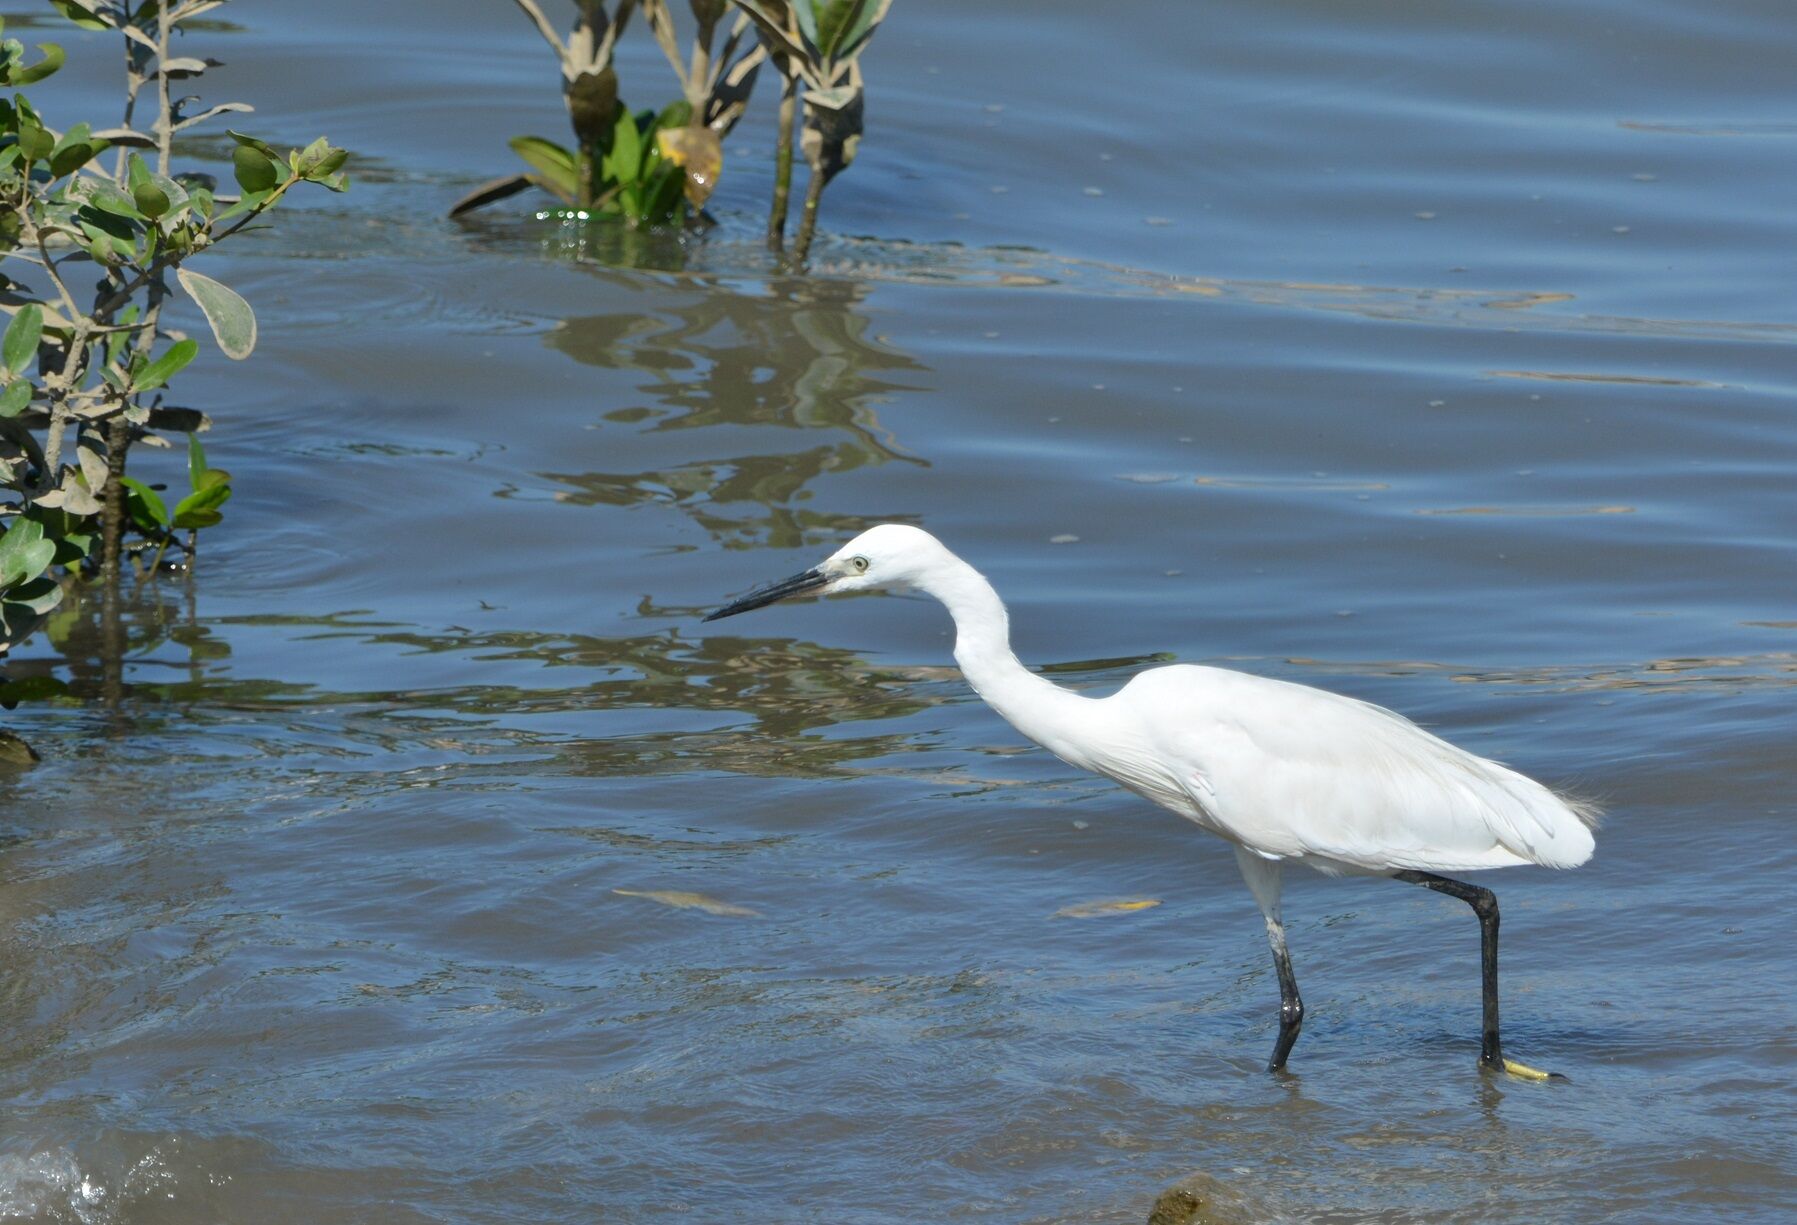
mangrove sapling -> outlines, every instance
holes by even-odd
[[[573,150],[541,137],[516,136],[509,144],[534,171],[498,178],[479,187],[452,206],[449,216],[456,216],[534,187],[546,190],[577,211],[593,211],[606,198],[601,163],[608,149],[621,110],[617,75],[611,63],[617,43],[628,24],[636,0],[621,0],[610,15],[601,0],[575,0],[576,22],[565,40],[534,0],[514,0],[557,56],[561,72],[563,95],[574,136]]]
[[[815,232],[817,212],[825,186],[854,160],[863,129],[864,85],[858,59],[890,7],[892,0],[733,0],[756,24],[773,62],[790,80],[789,93],[802,88],[803,126],[800,144],[811,170],[793,254],[798,262],[806,260]],[[775,210],[783,232],[785,200],[777,164]],[[775,217],[770,217],[770,245],[776,238]]]
[[[188,434],[188,468],[190,492],[181,498],[171,511],[155,489],[127,476],[118,478],[126,491],[128,514],[145,537],[157,542],[155,554],[143,572],[152,576],[160,572],[164,553],[176,540],[176,533],[186,531],[185,551],[190,559],[197,556],[198,529],[214,526],[222,520],[222,506],[232,495],[230,472],[209,466],[197,433]]]
[[[772,36],[764,29],[758,32],[762,47],[781,79],[781,93],[778,111],[773,192],[767,224],[767,245],[770,252],[779,253],[783,250],[790,195],[793,163],[793,137],[798,96],[801,90],[801,76],[788,49],[791,44],[786,38]],[[791,17],[785,0],[767,0],[759,6],[764,11],[758,25],[767,24],[784,30],[790,28]]]
[[[797,100],[800,87],[798,76],[781,68],[782,88],[777,120],[778,126],[775,161],[775,179],[767,229],[767,242],[769,250],[777,254],[783,251],[786,222],[788,213],[793,163],[793,130],[795,125]]]
[[[540,136],[517,136],[508,143],[532,171],[497,178],[476,188],[453,205],[448,213],[453,218],[535,187],[550,193],[580,216],[621,215],[640,221],[646,208],[664,198],[643,148],[654,154],[653,112],[645,124],[621,103],[613,55],[636,6],[636,0],[620,0],[610,12],[601,0],[575,0],[576,22],[564,40],[535,0],[514,0],[558,58],[564,100],[574,138],[572,149]]]
[[[742,44],[751,24],[746,15],[738,14],[720,53],[713,55],[714,35],[729,10],[728,0],[690,0],[695,24],[690,60],[682,58],[671,10],[666,0],[643,0],[644,17],[681,84],[687,119],[684,125],[663,124],[655,135],[659,155],[684,170],[684,195],[694,211],[702,210],[716,184],[722,165],[722,141],[743,115],[766,52],[758,41],[743,49]]]
[[[485,183],[451,206],[450,216],[458,216],[534,187],[550,192],[581,217],[617,217],[634,227],[675,223],[700,211],[715,184],[722,160],[721,140],[741,117],[764,53],[759,46],[742,48],[748,19],[742,18],[715,54],[716,32],[728,10],[727,0],[692,0],[696,28],[690,58],[683,57],[666,0],[643,0],[639,7],[681,82],[683,98],[659,112],[630,109],[621,102],[613,55],[638,0],[623,0],[610,12],[597,0],[576,0],[577,20],[567,40],[561,39],[535,0],[515,0],[558,56],[575,144],[573,150],[537,135],[513,138],[510,145],[533,169]]]
[[[202,414],[162,403],[162,390],[198,354],[198,342],[164,325],[163,308],[177,288],[193,299],[227,357],[246,358],[257,340],[254,311],[234,290],[185,266],[189,260],[250,227],[303,181],[342,191],[345,153],[321,139],[282,155],[263,141],[234,132],[233,168],[242,196],[218,196],[209,174],[169,174],[174,137],[216,114],[250,109],[234,102],[192,114],[169,85],[195,79],[217,62],[172,55],[172,39],[185,23],[220,6],[225,0],[52,0],[58,10],[81,28],[117,31],[127,47],[126,123],[100,132],[83,122],[58,133],[17,89],[45,77],[64,61],[61,48],[44,47],[44,60],[28,66],[18,41],[0,42],[0,85],[16,92],[0,99],[0,309],[11,315],[0,346],[0,648],[2,654],[33,633],[79,575],[98,569],[112,599],[130,520],[158,553],[172,544],[177,521],[190,530],[212,525],[229,488],[228,476],[196,489],[163,524],[130,513],[147,488],[125,474],[133,442],[167,445],[164,434],[202,429]],[[154,85],[155,115],[146,127],[135,124],[143,88]],[[109,149],[119,156],[110,174],[98,160]]]

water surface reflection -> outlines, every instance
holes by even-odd
[[[817,479],[891,461],[927,466],[927,461],[903,448],[879,416],[879,408],[914,387],[890,376],[924,369],[918,362],[871,334],[871,321],[859,308],[870,289],[860,281],[781,280],[754,294],[719,283],[703,284],[703,294],[650,315],[636,312],[568,318],[547,333],[546,344],[586,365],[640,372],[648,377],[636,386],[652,403],[606,412],[608,422],[654,431],[716,430],[720,427],[797,430],[821,436],[813,446],[686,460],[666,468],[643,472],[541,473],[569,489],[556,496],[574,505],[617,507],[656,504],[676,506],[725,548],[790,547],[851,535],[872,522],[864,517],[806,508]]]

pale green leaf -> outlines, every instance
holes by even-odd
[[[257,321],[251,305],[241,296],[220,282],[185,268],[177,270],[177,280],[204,312],[219,347],[227,356],[240,361],[250,355],[257,343]]]
[[[27,303],[16,312],[6,330],[0,345],[0,353],[7,372],[16,378],[36,359],[43,330],[43,310],[39,303]]]

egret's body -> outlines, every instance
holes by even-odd
[[[1497,763],[1456,748],[1389,710],[1319,689],[1217,668],[1180,665],[1145,670],[1111,696],[1093,698],[1064,689],[1024,668],[1010,648],[1006,608],[984,577],[919,528],[888,524],[869,529],[817,568],[741,599],[706,618],[716,619],[801,593],[882,587],[919,589],[943,602],[956,622],[956,661],[977,693],[1020,732],[1069,763],[1104,775],[1234,844],[1242,872],[1265,917],[1281,985],[1281,1028],[1271,1067],[1281,1068],[1303,1017],[1280,917],[1281,870],[1290,861],[1330,873],[1387,875],[1463,898],[1479,913],[1483,935],[1485,1015],[1481,1062],[1525,1074],[1540,1075],[1503,1059],[1498,1038],[1496,975],[1497,908],[1490,891],[1432,875],[1529,864],[1566,868],[1584,863],[1593,852],[1592,811]]]

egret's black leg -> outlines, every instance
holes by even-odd
[[[1480,922],[1481,933],[1483,1014],[1480,1063],[1495,1070],[1501,1069],[1503,1061],[1499,1031],[1498,960],[1499,911],[1495,895],[1489,890],[1425,872],[1407,870],[1394,873],[1394,879],[1419,885],[1458,898],[1471,906]]]
[[[1499,1027],[1498,963],[1499,910],[1495,896],[1490,890],[1421,871],[1406,870],[1393,873],[1395,879],[1419,885],[1457,898],[1469,904],[1479,919],[1481,930],[1483,1012],[1480,1064],[1493,1070],[1506,1071],[1532,1079],[1548,1079],[1550,1075],[1505,1059],[1502,1052]]]
[[[1237,847],[1238,865],[1263,914],[1280,986],[1281,1006],[1278,1038],[1267,1070],[1274,1072],[1282,1070],[1301,1030],[1303,1011],[1288,950],[1280,911],[1281,869],[1279,861],[1265,859],[1242,847]]]
[[[1274,1052],[1268,1066],[1268,1071],[1279,1071],[1284,1068],[1287,1058],[1301,1031],[1304,1009],[1298,990],[1282,924],[1277,918],[1269,917],[1267,925],[1281,992],[1280,1024]]]

